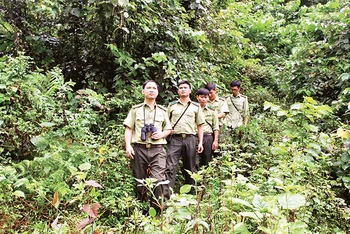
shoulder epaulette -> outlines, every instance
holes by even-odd
[[[240,95],[242,96],[241,97],[246,98],[248,97],[244,95]]]
[[[190,102],[196,106],[200,106],[200,104],[196,102],[192,101]]]
[[[169,106],[171,106],[177,103],[177,101],[173,101],[169,103]]]
[[[211,106],[212,105],[207,105],[208,109],[215,111],[215,107]]]
[[[145,104],[143,103],[139,103],[141,104],[137,104],[133,106],[131,107],[133,108],[138,108],[143,106]]]
[[[221,101],[225,101],[225,98],[219,97],[220,102]]]
[[[167,111],[167,108],[161,105],[156,104],[158,105],[156,106],[165,111]]]

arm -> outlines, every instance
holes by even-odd
[[[245,116],[244,119],[244,126],[246,126],[249,120],[249,116]]]
[[[197,126],[198,134],[198,141],[199,139],[198,146],[198,153],[201,153],[203,150],[203,124]]]
[[[244,103],[244,115],[243,122],[244,126],[246,126],[248,122],[249,118],[249,108],[248,99],[247,97]]]
[[[221,113],[220,113],[217,115],[219,119],[224,118],[225,117],[225,113],[223,112]]]
[[[167,129],[169,130],[165,130],[161,132],[157,132],[159,131],[152,133],[152,134],[151,138],[155,140],[162,139],[160,138],[165,138],[174,130]]]
[[[126,152],[127,156],[131,159],[135,158],[133,157],[135,153],[134,152],[133,148],[131,144],[132,134],[132,130],[131,128],[126,126],[125,128],[124,139],[126,148]]]
[[[220,131],[216,130],[214,132],[214,140],[212,145],[212,149],[214,150],[218,149],[218,138],[219,132]]]
[[[214,150],[218,149],[218,144],[219,128],[219,121],[218,116],[215,111],[212,118],[212,124],[213,124],[212,128],[213,132],[213,140],[212,149]]]

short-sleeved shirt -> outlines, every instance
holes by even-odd
[[[199,104],[191,101],[189,101],[190,103],[186,103],[184,104],[179,101],[181,100],[177,100],[177,101],[172,102],[168,105],[167,112],[172,126],[174,126],[177,121],[185,110],[187,106],[188,105],[189,105],[186,111],[178,122],[174,128],[175,133],[173,134],[196,134],[197,130],[197,126],[205,123],[204,114],[203,116],[202,110]]]
[[[235,97],[232,95],[227,96],[226,99],[230,112],[226,115],[226,126],[231,127],[235,128],[240,126],[243,125],[243,119],[248,116],[249,116],[249,107],[248,100],[247,96],[240,94],[239,95]]]
[[[214,108],[217,113],[217,114],[224,113],[226,114],[230,112],[229,111],[228,105],[226,99],[222,98],[217,96],[215,100],[211,101],[209,99],[208,104],[208,105],[213,108]],[[225,123],[224,118],[220,118],[222,119],[219,119],[219,125],[221,126]]]
[[[141,141],[141,130],[144,124],[152,124],[156,127],[157,131],[171,130],[171,125],[165,107],[156,104],[153,109],[145,103],[141,103],[132,107],[124,121],[124,126],[127,126],[133,130],[132,135],[132,143],[137,143],[144,144],[148,143],[155,144],[166,144],[166,140],[164,138],[156,140],[151,139],[150,136],[151,133],[146,133],[146,141]]]
[[[205,122],[203,127],[204,131],[204,133],[212,133],[219,130],[219,122],[216,111],[215,110],[211,108],[207,105],[202,109],[205,117]]]

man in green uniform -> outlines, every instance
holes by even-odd
[[[222,98],[217,95],[217,91],[216,84],[212,83],[209,83],[204,87],[209,90],[209,99],[208,104],[209,106],[214,108],[217,113],[219,121],[219,123],[220,129],[224,124],[224,120],[227,113],[228,115],[229,111],[227,101],[223,98]]]
[[[174,187],[177,168],[179,161],[181,155],[182,157],[183,169],[183,173],[185,180],[185,184],[194,184],[193,180],[185,170],[186,169],[192,172],[196,171],[196,150],[200,154],[203,150],[203,132],[204,116],[198,103],[196,103],[190,100],[191,86],[188,81],[181,81],[178,85],[178,90],[179,100],[170,103],[167,110],[170,121],[173,129],[168,142],[168,152],[166,166],[166,175],[169,182],[169,187],[173,189]],[[168,191],[167,196],[170,197],[170,191]],[[196,133],[198,133],[198,143],[197,140]],[[198,144],[198,150],[197,147],[197,142]]]
[[[216,111],[214,109],[207,105],[209,98],[209,91],[205,88],[201,88],[196,92],[196,97],[205,117],[205,122],[203,126],[203,152],[198,154],[199,158],[199,167],[207,166],[212,159],[213,151],[218,148],[218,138],[219,126],[219,122]]]
[[[140,104],[133,106],[129,112],[127,117],[124,121],[125,131],[124,137],[126,148],[126,154],[131,160],[132,170],[133,174],[136,179],[143,179],[150,177],[157,179],[158,182],[166,180],[165,172],[166,162],[166,152],[164,148],[166,142],[165,138],[171,133],[171,125],[165,107],[156,104],[156,98],[159,92],[158,85],[155,81],[149,80],[144,83],[142,87],[142,93],[144,96],[144,102]],[[142,186],[137,181],[137,197],[142,201],[147,200],[146,192],[146,188]],[[154,193],[157,199],[160,199],[164,194],[163,189],[168,185],[160,185],[155,188]],[[161,204],[155,200],[151,205],[157,209],[157,203]]]
[[[227,114],[226,119],[226,124],[228,129],[235,129],[240,126],[244,125],[244,127],[247,123],[249,118],[249,107],[248,100],[247,96],[240,94],[241,87],[241,83],[238,81],[234,81],[230,83],[231,89],[231,91],[232,95],[227,96],[226,99],[230,112]]]

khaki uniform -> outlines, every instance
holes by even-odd
[[[138,179],[144,179],[148,177],[156,178],[159,181],[163,181],[167,178],[165,177],[166,157],[166,152],[163,146],[166,144],[166,140],[162,139],[154,140],[150,138],[150,133],[146,133],[146,141],[141,141],[141,130],[144,124],[154,124],[154,125],[158,131],[171,130],[171,125],[165,107],[156,104],[152,110],[147,104],[143,103],[133,106],[130,110],[127,117],[124,121],[124,126],[127,126],[132,129],[132,142],[135,154],[133,160],[131,160],[132,169],[134,177]],[[137,182],[137,196],[142,201],[146,200],[146,188],[142,186],[139,186],[139,182]],[[158,198],[163,195],[164,186],[157,186],[154,191],[156,198]]]
[[[184,170],[186,169],[192,172],[196,171],[195,170],[197,146],[197,138],[195,135],[197,131],[197,126],[205,123],[205,119],[199,104],[194,102],[190,101],[188,108],[184,114],[174,128],[175,134],[171,135],[171,139],[168,143],[168,153],[166,165],[166,176],[169,181],[169,187],[173,188],[174,187],[177,168],[179,162],[180,156],[182,156],[183,168],[183,174],[185,178],[185,184],[193,184],[194,182],[190,175]],[[179,100],[170,103],[167,110],[172,127],[180,117],[186,108],[189,103],[183,104]],[[170,191],[168,195],[170,198]]]
[[[249,107],[248,100],[247,96],[245,96],[241,94],[239,94],[236,98],[232,95],[227,96],[226,99],[230,112],[226,115],[226,124],[228,128],[234,129],[242,125],[243,125],[245,117],[246,119],[249,115]]]
[[[226,99],[222,98],[217,96],[216,99],[211,102],[209,99],[208,104],[208,105],[213,108],[217,113],[217,114],[221,113],[225,113],[226,114],[230,112]],[[220,127],[224,125],[225,124],[225,120],[226,119],[223,118],[219,119],[219,125]]]
[[[207,105],[203,110],[203,113],[205,117],[204,129],[203,142],[203,149],[202,153],[198,154],[199,160],[199,166],[206,166],[212,159],[213,151],[212,146],[214,138],[213,133],[215,131],[219,131],[219,122],[216,111]]]
[[[146,141],[141,141],[141,130],[144,125],[144,123],[149,124],[153,123],[157,130],[162,131],[171,129],[171,125],[167,113],[167,109],[160,105],[156,105],[152,111],[149,106],[144,103],[137,105],[133,106],[129,112],[127,117],[124,121],[124,126],[130,127],[133,131],[132,139],[132,143],[149,144],[166,144],[166,140],[162,139],[154,140],[149,137],[151,133],[146,133]]]

